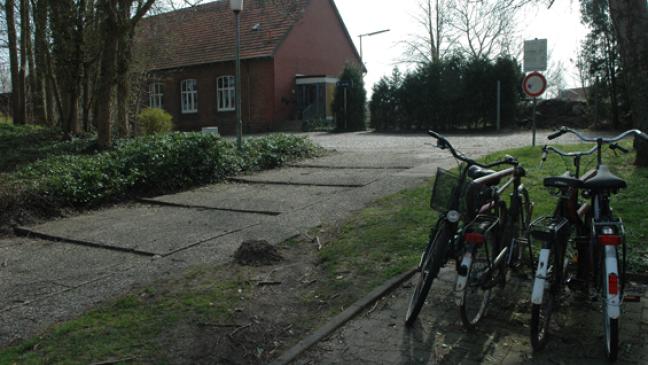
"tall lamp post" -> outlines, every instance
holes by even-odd
[[[242,131],[241,88],[241,76],[240,53],[240,14],[243,9],[243,0],[230,0],[230,6],[235,16],[236,59],[235,63],[236,73],[235,77],[236,81],[235,89],[236,113],[237,146],[240,151],[242,148]]]
[[[386,29],[382,30],[369,33],[359,35],[360,45],[360,57],[361,61],[363,64],[364,66],[363,55],[363,37],[365,37],[372,36],[391,31],[389,30],[391,29]]]

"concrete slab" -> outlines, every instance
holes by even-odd
[[[241,182],[273,184],[296,185],[326,186],[335,187],[363,187],[394,172],[390,170],[364,169],[332,169],[310,168],[283,168],[285,169],[272,170],[248,176],[240,176],[232,180]]]
[[[380,154],[375,151],[350,152],[348,151],[334,153],[330,155],[315,159],[303,161],[292,166],[299,167],[346,168],[388,169],[405,169],[434,161],[437,157],[432,154],[436,152],[430,148],[426,151],[417,152],[409,151],[396,151],[390,150],[390,154]]]
[[[272,215],[276,215],[304,208],[333,195],[341,192],[349,188],[318,186],[256,185],[244,184],[218,184],[177,194],[167,195],[154,198],[147,201],[162,203],[245,212],[254,212]]]
[[[259,224],[269,217],[266,216],[213,210],[143,205],[133,205],[109,209],[81,216],[50,222],[25,229],[33,234],[82,243],[152,256],[156,255],[165,256],[215,238]]]
[[[99,254],[96,249],[62,243],[28,239],[24,238],[16,238],[3,241],[0,245],[0,299],[0,313],[14,306],[36,301],[71,289],[101,278],[112,273],[137,265],[147,260],[131,254],[109,251],[104,251]]]

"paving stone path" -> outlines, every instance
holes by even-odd
[[[191,266],[202,264],[223,264],[229,262],[234,251],[244,239],[265,240],[275,244],[322,224],[343,219],[380,197],[417,185],[434,175],[437,166],[454,166],[447,152],[433,148],[434,140],[424,135],[390,135],[371,133],[328,134],[309,133],[316,142],[337,152],[319,159],[305,161],[283,169],[238,177],[226,183],[207,186],[192,191],[135,202],[19,229],[24,236],[0,240],[0,347],[33,336],[54,323],[72,318],[100,303],[124,292],[132,287],[174,275]],[[510,133],[501,135],[467,136],[449,136],[453,143],[461,150],[474,157],[499,149],[527,145],[530,141],[530,133]],[[547,132],[539,134],[538,141],[546,138]]]

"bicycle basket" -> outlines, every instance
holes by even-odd
[[[474,216],[482,206],[492,199],[491,189],[486,186],[473,184],[472,179],[468,178],[460,186],[460,178],[456,175],[442,168],[438,168],[437,170],[430,203],[430,207],[440,212],[444,212],[450,209],[457,189],[459,194],[459,212],[464,216]]]
[[[471,180],[467,178],[463,185],[464,186],[459,186],[459,176],[452,173],[439,167],[437,170],[436,176],[434,179],[434,186],[432,189],[432,197],[430,200],[430,206],[431,208],[440,212],[444,212],[450,209],[455,195],[456,189],[459,189],[460,202],[463,201],[463,197],[466,195],[466,191]],[[464,204],[459,204],[463,206]]]

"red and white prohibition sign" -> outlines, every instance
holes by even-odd
[[[523,85],[523,91],[530,97],[537,97],[541,95],[545,92],[547,85],[546,78],[539,72],[535,71],[530,73],[524,78]]]

